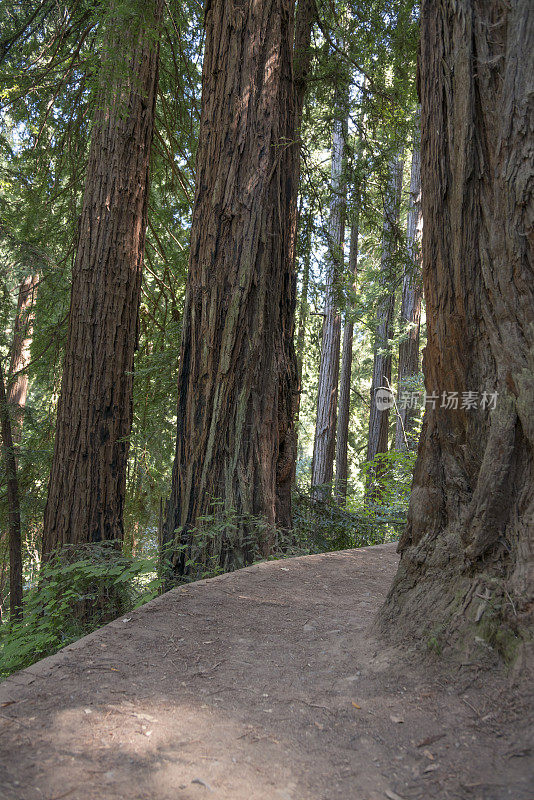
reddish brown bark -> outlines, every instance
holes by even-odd
[[[247,562],[257,554],[267,555],[272,548],[281,452],[289,418],[287,403],[295,384],[287,350],[288,338],[293,329],[294,299],[293,249],[294,157],[294,94],[292,77],[293,7],[290,0],[242,1],[231,7],[222,0],[211,0],[207,7],[201,120],[191,244],[178,380],[178,433],[171,492],[167,508],[163,543],[171,549],[174,571],[182,575],[215,566],[225,570]],[[202,544],[195,537],[194,528],[201,524],[201,518],[214,512],[217,517],[232,515],[234,524]],[[250,515],[263,518],[264,526],[254,526]]]
[[[529,0],[479,2],[475,0],[423,2],[421,16],[420,90],[422,106],[422,146],[423,274],[427,310],[428,342],[423,360],[427,392],[459,392],[459,407],[427,406],[418,453],[407,529],[399,544],[401,563],[385,612],[399,631],[399,616],[419,636],[441,630],[450,644],[460,637],[472,648],[478,637],[510,657],[520,632],[532,623],[534,583],[534,265],[533,165],[531,80],[534,73],[534,20]],[[462,392],[478,392],[477,408],[462,408]],[[497,393],[496,404],[482,402],[483,393]]]
[[[283,360],[280,368],[278,405],[279,433],[276,484],[276,525],[281,530],[290,530],[292,526],[291,501],[291,491],[295,475],[297,445],[296,422],[298,415],[300,392],[300,369],[294,345],[294,327],[296,303],[296,242],[298,223],[297,204],[300,175],[300,161],[301,149],[300,134],[305,97],[311,63],[311,33],[317,14],[315,0],[299,0],[296,13],[294,46],[293,51],[294,102],[293,119],[294,142],[290,152],[292,192],[290,202],[290,243],[286,268],[285,286],[282,292],[281,325],[283,340]]]
[[[22,282],[19,289],[16,317],[13,332],[13,338],[8,376],[7,401],[11,411],[13,440],[15,445],[20,444],[28,389],[28,376],[25,370],[30,360],[30,350],[33,334],[33,316],[36,290],[40,276],[36,275],[26,277]]]
[[[70,314],[54,451],[44,523],[43,550],[45,555],[65,543],[123,539],[123,512],[128,444],[132,418],[132,378],[146,222],[149,160],[153,129],[158,66],[157,34],[162,10],[162,0],[153,0],[140,11],[135,23],[118,15],[111,20],[105,50],[105,75],[109,85],[103,88],[94,122],[81,217],[77,255],[73,270]],[[120,60],[115,73],[109,69],[114,58]]]

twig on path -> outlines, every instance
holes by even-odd
[[[472,709],[475,714],[479,717],[481,716],[480,712],[467,700],[465,698],[461,697],[460,699],[469,707]]]

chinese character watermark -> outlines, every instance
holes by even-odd
[[[422,407],[434,409],[439,408],[451,410],[467,410],[484,409],[492,410],[496,408],[498,396],[498,392],[456,391],[429,392],[407,391],[401,391],[399,395],[398,406],[403,409],[416,409]],[[393,394],[388,390],[382,389],[377,391],[377,406],[381,411],[394,405]],[[378,395],[379,391],[389,396],[388,405],[380,406],[378,402]]]

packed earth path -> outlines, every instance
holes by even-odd
[[[339,800],[446,800],[453,797],[469,800],[533,800],[532,698],[517,689],[515,672],[485,672],[475,658],[452,669],[448,659],[394,646],[380,639],[373,624],[399,559],[392,544],[269,562],[176,589],[5,681],[0,687],[0,797],[4,800]]]

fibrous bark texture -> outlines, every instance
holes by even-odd
[[[350,309],[346,309],[344,322],[340,377],[339,384],[339,402],[336,443],[335,495],[340,505],[345,503],[347,492],[348,468],[348,442],[350,407],[354,325]],[[351,228],[349,258],[349,272],[354,278],[354,290],[356,286],[358,261],[359,212],[358,204],[355,210]],[[359,202],[358,196],[355,203]]]
[[[398,615],[418,633],[431,629],[444,631],[450,643],[456,632],[473,645],[477,637],[508,654],[515,640],[513,632],[532,622],[534,579],[534,206],[532,201],[534,152],[533,137],[534,17],[530,0],[479,2],[473,0],[423,1],[421,19],[420,91],[422,106],[422,154],[423,270],[428,326],[424,368],[427,392],[439,395],[434,408],[428,403],[418,452],[407,529],[400,542],[401,564],[384,613],[400,631]],[[465,392],[476,392],[476,407],[465,407]],[[446,399],[457,391],[459,404]]]
[[[25,278],[20,284],[18,297],[17,310],[13,332],[13,339],[10,357],[7,392],[7,402],[11,412],[13,441],[15,445],[20,444],[28,389],[28,376],[25,370],[29,362],[31,345],[33,333],[33,315],[36,291],[39,279],[38,273]]]
[[[276,472],[276,500],[275,519],[278,529],[288,531],[292,528],[291,491],[295,475],[297,444],[296,420],[298,416],[300,391],[300,369],[294,345],[294,336],[296,301],[296,243],[298,223],[297,202],[300,177],[300,159],[301,149],[300,132],[311,61],[311,34],[317,13],[315,0],[299,0],[296,12],[293,54],[293,120],[291,124],[294,140],[290,149],[291,193],[289,208],[290,230],[290,241],[281,302],[280,322],[283,339],[283,358],[279,370],[278,419],[279,430]]]
[[[346,198],[346,180],[344,170],[344,158],[347,127],[346,104],[338,97],[337,117],[334,121],[332,148],[331,179],[331,199],[327,238],[326,275],[320,362],[318,384],[317,410],[312,467],[311,483],[318,499],[325,499],[330,492],[328,485],[332,482],[335,450],[339,369],[341,320],[337,295],[343,264],[343,249],[345,226]]]
[[[296,370],[288,375],[287,336],[292,335],[295,298],[293,255],[294,177],[294,99],[292,75],[293,11],[291,0],[243,1],[230,5],[221,0],[212,0],[207,8],[201,120],[189,269],[185,303],[178,384],[178,434],[171,490],[164,529],[164,545],[171,549],[174,572],[183,576],[195,571],[195,547],[202,562],[228,569],[250,561],[258,552],[266,556],[271,550],[276,511],[281,431],[288,418],[288,408],[280,409],[280,397],[295,389]],[[232,514],[232,526],[219,525],[217,534],[200,544],[193,529],[202,525],[203,516],[215,514],[218,520]],[[253,525],[252,517],[262,517],[264,525]],[[288,382],[283,392],[280,381]]]
[[[157,34],[162,8],[162,0],[153,0],[142,9],[142,22],[134,26],[119,14],[112,18],[105,48],[105,59],[120,61],[115,82],[103,89],[94,121],[79,232],[77,254],[73,270],[69,323],[52,467],[44,522],[43,551],[45,555],[63,544],[123,539],[123,511],[128,443],[132,419],[132,372],[136,338],[147,208],[149,160],[153,130],[158,66]]]
[[[396,158],[390,165],[389,176],[384,205],[384,213],[380,283],[383,296],[378,305],[377,310],[372,382],[370,397],[370,410],[367,461],[372,462],[379,453],[388,452],[389,428],[389,408],[379,408],[377,404],[377,392],[391,383],[391,356],[390,341],[392,337],[395,301],[394,276],[394,261],[397,238],[397,231],[402,183],[402,162]]]
[[[406,330],[405,335],[399,346],[398,389],[399,402],[397,412],[395,447],[398,451],[416,448],[417,442],[414,433],[416,410],[416,404],[411,401],[415,390],[413,380],[420,372],[419,344],[422,291],[421,260],[420,248],[422,227],[420,188],[420,155],[418,134],[417,144],[412,153],[409,206],[407,220],[407,248],[410,263],[406,264],[403,280],[401,310],[401,323]]]

